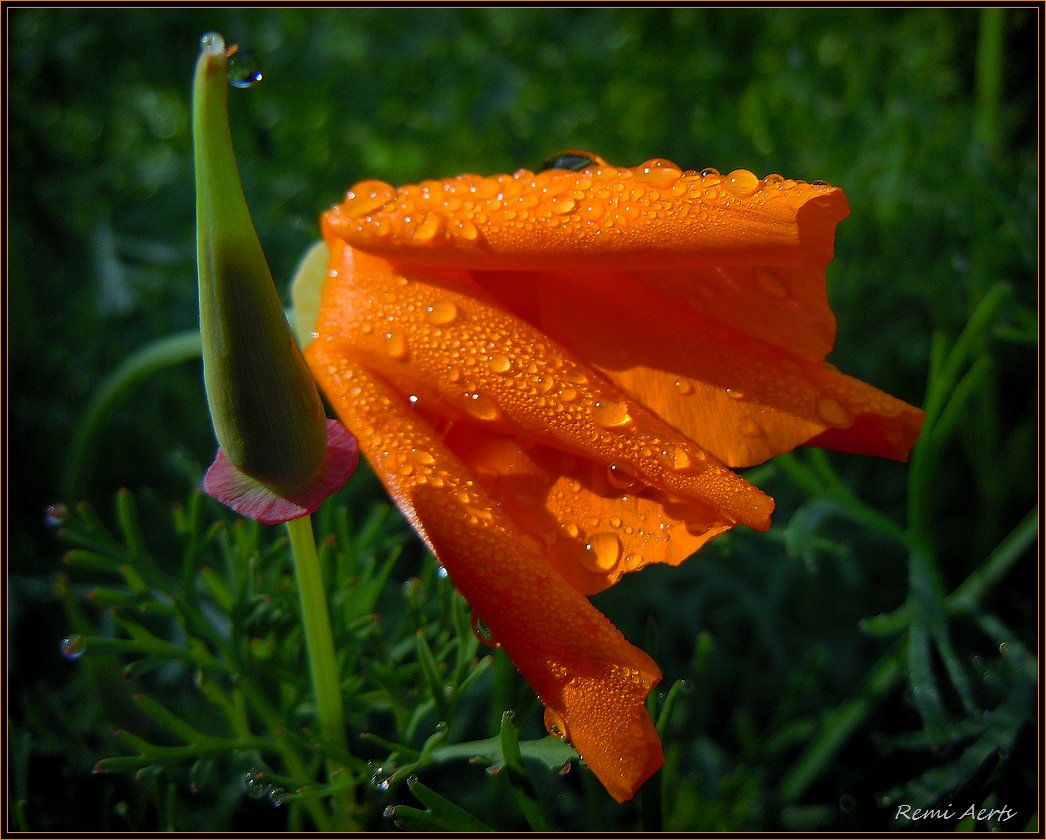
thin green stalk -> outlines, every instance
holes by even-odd
[[[319,723],[323,741],[334,752],[349,755],[339,676],[321,570],[310,516],[306,515],[287,522],[300,599],[307,655],[316,700]],[[343,778],[344,790],[340,798],[342,806],[337,817],[337,828],[341,830],[353,830],[357,828],[349,811],[354,800],[354,776],[352,770],[333,760],[328,760],[328,774],[333,779],[336,772]]]

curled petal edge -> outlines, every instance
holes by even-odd
[[[304,487],[287,490],[265,484],[240,471],[220,449],[204,477],[203,488],[205,492],[240,515],[266,525],[280,524],[313,513],[326,498],[341,488],[356,469],[359,459],[359,448],[355,437],[337,420],[328,419],[326,423],[327,433],[327,444],[325,456],[318,471]]]

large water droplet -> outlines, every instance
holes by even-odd
[[[633,423],[633,419],[628,412],[628,406],[623,402],[612,400],[602,400],[595,403],[593,407],[593,420],[599,425],[605,428],[611,429],[629,426]]]
[[[429,451],[415,447],[412,451],[412,456],[416,463],[424,466],[428,466],[435,463],[435,459]]]
[[[258,60],[251,50],[234,47],[228,61],[228,80],[230,85],[237,88],[249,88],[262,81],[263,77]]]
[[[46,507],[44,518],[45,524],[50,527],[57,527],[62,525],[68,516],[69,512],[68,506],[63,503],[56,503]]]
[[[425,317],[428,322],[435,326],[443,326],[451,323],[456,319],[458,312],[456,305],[452,302],[448,300],[440,300],[426,308],[426,313]]]
[[[620,560],[622,548],[621,543],[616,534],[609,532],[601,532],[591,536],[585,546],[585,551],[582,557],[582,562],[591,572],[604,573],[614,570]]]
[[[638,482],[635,476],[625,467],[616,463],[612,463],[607,468],[606,476],[609,483],[617,489],[624,490],[632,490],[637,486]]]
[[[750,195],[758,190],[760,183],[759,179],[753,172],[743,169],[738,169],[730,172],[726,177],[726,184],[734,193],[745,196]]]
[[[544,725],[549,734],[560,740],[566,740],[570,737],[566,724],[561,716],[546,705],[544,713]]]
[[[850,412],[843,404],[833,397],[826,395],[821,395],[818,399],[816,404],[817,412],[821,419],[827,424],[831,426],[845,426],[850,424],[852,420]]]
[[[63,657],[70,661],[74,661],[80,658],[86,652],[86,641],[81,635],[73,635],[62,640],[60,644],[60,650]]]
[[[511,369],[511,361],[507,356],[500,354],[493,354],[488,361],[488,365],[491,371],[495,373],[502,374],[508,373]]]
[[[466,394],[464,402],[465,409],[472,417],[484,421],[492,421],[496,419],[500,416],[500,411],[497,405],[493,399],[483,394],[476,392]]]

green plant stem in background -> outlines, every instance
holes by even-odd
[[[974,139],[984,145],[989,152],[994,154],[998,150],[999,138],[999,115],[1003,81],[1003,73],[1005,10],[1001,8],[987,8],[980,11],[976,73],[976,116],[974,126]]]
[[[310,516],[306,515],[287,522],[301,606],[302,623],[305,631],[306,651],[316,701],[318,718],[323,741],[333,752],[348,757],[349,753],[345,732],[344,716],[338,668],[321,570]],[[353,799],[354,778],[351,770],[334,758],[327,762],[331,780],[344,788],[340,801],[351,806]],[[346,806],[336,815],[337,830],[354,830],[353,820]]]

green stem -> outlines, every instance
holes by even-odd
[[[349,755],[339,676],[321,570],[310,516],[306,515],[287,522],[300,599],[307,654],[312,682],[316,699],[318,718],[323,741],[332,752]],[[332,759],[328,763],[328,773],[332,778],[337,772],[344,785],[344,793],[339,799],[342,805],[336,818],[338,830],[353,830],[357,828],[349,812],[354,799],[354,776],[351,769]]]

